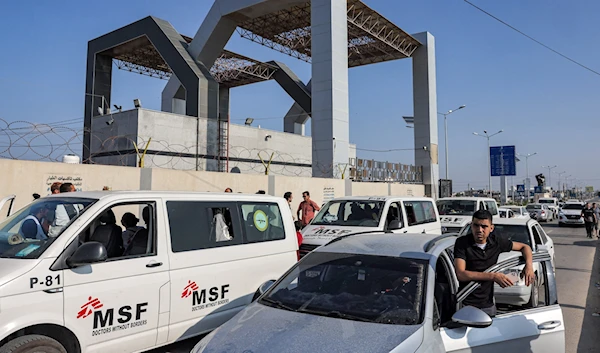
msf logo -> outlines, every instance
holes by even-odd
[[[98,298],[94,298],[93,300],[91,296],[90,296],[87,303],[81,306],[81,310],[77,313],[77,319],[81,319],[80,318],[84,319],[91,315],[94,310],[97,310],[103,307],[103,305],[99,300]]]
[[[87,303],[83,305],[77,315],[77,319],[81,318],[82,319],[86,318],[93,313],[93,329],[109,327],[114,325],[115,321],[122,325],[132,321],[135,315],[135,321],[140,320],[142,313],[147,312],[148,303],[140,303],[135,305],[135,308],[129,305],[126,305],[119,308],[110,308],[101,310],[104,306],[98,298],[89,297]]]
[[[188,284],[184,289],[181,295],[181,298],[188,298],[194,292],[198,290],[199,288],[196,282],[188,281]]]

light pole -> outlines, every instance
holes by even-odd
[[[548,184],[551,188],[551,170],[557,167],[557,165],[553,165],[555,166],[542,166],[542,168],[548,169]]]
[[[516,154],[521,157],[525,157],[526,159],[526,178],[529,179],[528,159],[528,158],[533,156],[537,154],[537,152],[533,152],[535,153],[531,153],[524,155],[520,154]]]
[[[484,134],[483,135],[473,131],[473,135],[485,138],[487,139],[488,147],[488,167],[489,187],[489,191],[490,197],[493,197],[492,188],[491,167],[491,163],[490,158],[491,160],[490,143],[490,138],[503,132],[503,130],[499,130],[499,131],[491,135],[488,134],[487,130],[483,130]]]
[[[466,107],[466,105],[462,105],[457,108],[453,110],[450,110],[445,113],[437,113],[444,116],[445,141],[445,179],[448,180],[449,178],[449,171],[448,166],[449,162],[448,151],[448,137],[447,120],[447,116],[458,110],[462,109]]]
[[[558,185],[557,183],[558,189],[557,187],[558,192],[561,192],[560,183],[561,178],[562,174],[564,174],[567,172],[565,171],[561,172],[556,172],[557,175],[558,173]]]

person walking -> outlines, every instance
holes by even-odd
[[[587,236],[587,238],[593,238],[593,234],[594,226],[595,225],[597,221],[596,216],[593,209],[592,208],[591,203],[587,202],[583,211],[582,212],[582,216],[584,219]]]
[[[599,224],[600,222],[600,205],[598,205],[595,203],[592,204],[592,209],[594,210],[595,218],[594,228],[596,237],[599,238],[600,238]]]
[[[303,227],[309,224],[314,217],[315,211],[319,211],[320,207],[312,200],[310,198],[310,192],[306,191],[302,193],[303,200],[300,204],[297,211],[297,216],[301,223]],[[302,216],[299,215],[302,213]]]

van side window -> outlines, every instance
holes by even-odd
[[[435,206],[429,201],[405,201],[404,204],[407,214],[408,221],[408,225],[410,226],[429,223],[436,222],[437,219],[434,208]]]
[[[397,202],[392,202],[394,203],[390,203],[387,214],[386,220],[385,227],[389,227],[390,223],[395,220],[400,222],[400,224],[403,224],[403,218],[401,204]]]
[[[285,234],[284,225],[278,205],[274,203],[241,203],[241,212],[246,241],[250,243],[259,242],[279,240],[285,239]]]
[[[240,231],[237,226],[236,203],[230,203],[191,201],[166,201],[171,241],[171,247],[173,252],[181,252],[198,250],[239,244],[243,243]]]
[[[486,201],[487,206],[487,210],[493,215],[498,215],[498,210],[494,201]]]

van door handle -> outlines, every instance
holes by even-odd
[[[146,265],[147,268],[152,268],[162,266],[162,262],[153,262]]]
[[[44,292],[50,294],[61,293],[63,292],[63,288],[57,288],[53,289],[50,289],[44,290]]]
[[[538,329],[543,330],[548,330],[556,328],[560,326],[562,321],[554,320],[552,321],[545,322],[539,325],[538,324]]]

